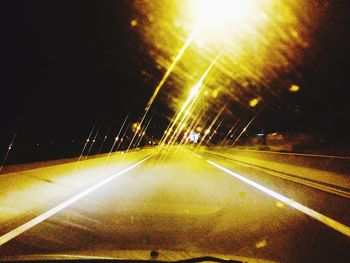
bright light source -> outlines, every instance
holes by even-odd
[[[191,134],[189,136],[189,140],[193,142],[193,143],[197,143],[199,138],[199,133],[195,132],[191,132]]]
[[[133,19],[130,24],[131,24],[132,28],[133,27],[137,26],[138,23],[136,19]]]
[[[293,84],[292,86],[291,84],[291,87],[289,89],[290,92],[298,92],[300,88],[298,85]]]
[[[194,20],[201,32],[195,40],[201,43],[209,41],[221,42],[222,41],[227,41],[231,42],[232,38],[241,37],[242,34],[246,34],[253,33],[257,28],[261,26],[265,20],[263,15],[267,4],[271,4],[271,0],[195,0],[190,2],[192,5],[192,9],[194,13]]]
[[[213,27],[222,26],[222,24],[235,22],[235,24],[244,22],[245,20],[253,15],[255,1],[249,0],[196,0],[195,4],[197,8],[196,19],[200,26],[208,26]]]
[[[259,103],[259,99],[255,98],[251,100],[250,101],[249,103],[250,107],[254,107]]]
[[[200,89],[202,85],[202,83],[200,82],[196,84],[192,89],[190,93],[190,99],[194,98],[199,92]]]

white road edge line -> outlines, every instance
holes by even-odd
[[[203,157],[193,152],[191,153],[194,154],[197,158],[201,158]]]
[[[146,158],[117,173],[103,180],[96,184],[62,203],[40,215],[36,217],[24,224],[20,226],[1,236],[0,237],[0,246],[6,243],[11,240],[40,223],[69,206],[99,188],[121,175],[135,168],[153,156],[153,154]]]
[[[207,160],[208,163],[223,171],[240,180],[271,196],[284,203],[311,217],[318,221],[339,232],[349,237],[350,237],[350,227],[347,226],[337,221],[322,214],[303,205],[291,199],[269,189],[234,172],[209,160]]]

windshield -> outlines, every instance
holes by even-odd
[[[258,259],[282,262],[350,262],[350,145],[348,124],[350,113],[347,93],[349,60],[348,1],[232,0],[122,0],[118,1],[7,1],[2,4],[1,78],[0,177],[0,256],[12,257],[39,255],[97,256],[130,259],[150,259],[175,260],[209,256],[250,262]]]

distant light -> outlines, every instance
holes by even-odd
[[[294,84],[290,86],[289,91],[292,92],[298,92],[300,89],[301,88],[297,85]]]
[[[106,139],[107,139],[107,136],[103,137]]]
[[[255,247],[259,249],[260,248],[262,248],[266,246],[267,245],[267,241],[265,239],[256,243]]]
[[[91,140],[87,139],[86,142],[89,142]]]
[[[250,107],[254,107],[259,103],[259,99],[255,98],[251,100],[250,101],[249,103]]]
[[[296,31],[294,29],[291,33],[293,37],[298,38],[299,37],[299,33]]]
[[[119,137],[117,137],[119,136],[115,137],[115,141],[118,141]]]
[[[217,98],[219,91],[218,89],[217,89],[213,91],[212,96],[213,98]]]
[[[136,19],[133,19],[130,24],[131,24],[132,27],[134,27],[138,25],[138,23]]]
[[[199,138],[199,133],[195,132],[191,132],[191,133],[188,138],[189,140],[195,143],[197,143]]]
[[[95,138],[92,142],[94,143],[95,142]]]
[[[210,133],[210,129],[207,129],[205,132],[205,134],[209,134]]]
[[[258,133],[257,136],[264,136],[264,133]]]

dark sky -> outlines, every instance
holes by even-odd
[[[147,95],[145,85],[141,80],[138,65],[134,65],[135,59],[131,43],[135,41],[129,32],[130,10],[125,2],[119,1],[14,1],[9,1],[5,8],[5,20],[3,25],[5,32],[2,36],[2,53],[3,76],[1,85],[3,93],[1,107],[4,127],[24,127],[51,126],[56,127],[90,125],[98,117],[106,115],[119,119],[131,110],[136,113],[144,107]]]
[[[138,35],[131,32],[130,21],[132,17],[129,1],[6,1],[1,2],[1,107],[0,145],[7,145],[16,130],[20,133],[27,134],[33,140],[38,137],[49,138],[86,136],[91,126],[97,120],[106,123],[106,127],[112,123],[118,126],[129,111],[135,119],[141,114],[153,88],[143,81],[140,74],[142,67],[149,64],[157,78],[160,73],[142,55],[136,47],[141,41]],[[305,83],[313,92],[304,91],[300,100],[308,105],[302,118],[292,125],[304,125],[310,129],[323,130],[332,136],[339,135],[342,140],[348,138],[349,107],[350,99],[348,95],[349,83],[349,62],[348,1],[331,1],[332,9],[326,17],[316,35],[320,46],[300,70],[304,77]],[[272,110],[267,110],[263,117],[269,128],[281,126],[292,128],[288,119],[282,117]]]

